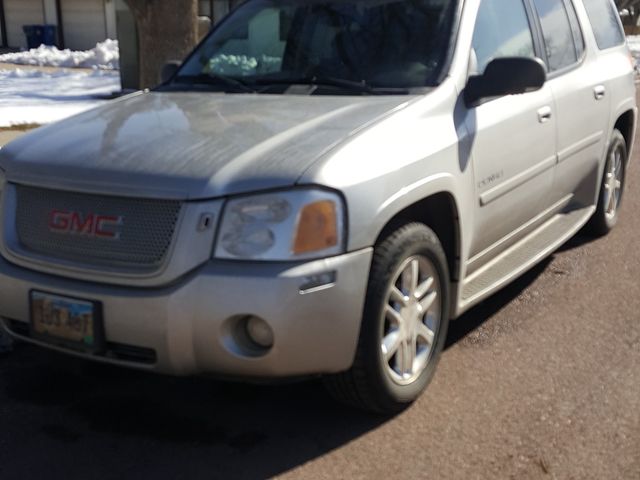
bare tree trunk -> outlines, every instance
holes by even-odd
[[[160,73],[163,66],[168,60],[182,60],[197,43],[197,0],[125,0],[129,6],[136,21],[138,31],[140,88],[155,87],[160,82]]]

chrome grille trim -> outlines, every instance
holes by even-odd
[[[100,269],[132,271],[154,271],[159,269],[165,261],[175,236],[182,205],[180,201],[132,198],[72,192],[20,185],[16,185],[15,227],[18,244],[24,255],[50,259],[54,262],[70,262],[77,265]],[[49,214],[54,210],[77,212],[85,216],[90,214],[114,216],[123,218],[118,239],[54,232],[49,229]]]

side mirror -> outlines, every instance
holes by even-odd
[[[165,63],[161,71],[161,83],[166,83],[171,80],[178,70],[182,62],[175,60]]]
[[[470,77],[464,91],[465,104],[469,107],[475,107],[484,99],[514,94],[520,94],[540,90],[546,81],[546,68],[544,62],[538,58],[520,57],[504,57],[492,60],[487,66],[483,74]]]

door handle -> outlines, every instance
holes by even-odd
[[[599,85],[595,87],[594,88],[594,96],[596,100],[600,100],[604,98],[606,93],[606,89],[603,85]]]
[[[552,115],[552,111],[551,107],[547,106],[540,108],[537,113],[538,115],[538,119],[539,123],[545,123],[551,119]]]

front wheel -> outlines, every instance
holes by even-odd
[[[449,317],[449,276],[445,253],[435,233],[424,224],[409,223],[399,227],[384,238],[375,248],[356,357],[352,368],[346,372],[327,377],[325,382],[329,390],[337,399],[364,409],[380,413],[394,413],[409,405],[423,392],[433,375],[445,341]]]

